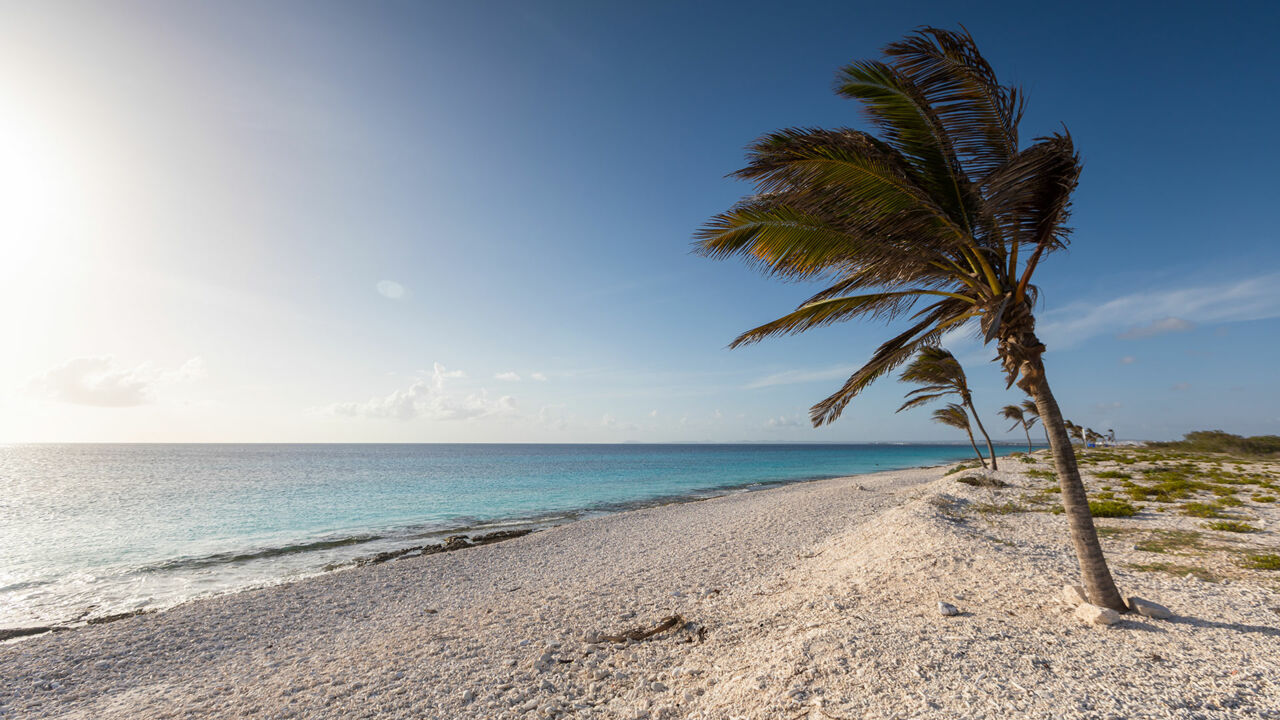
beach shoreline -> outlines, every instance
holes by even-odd
[[[1150,717],[1173,717],[1198,702],[1206,717],[1236,717],[1236,709],[1280,713],[1275,694],[1276,661],[1265,652],[1280,636],[1270,606],[1280,606],[1276,589],[1240,581],[1222,585],[1118,570],[1120,584],[1173,607],[1179,618],[1159,624],[1126,620],[1120,630],[1081,626],[1057,601],[1061,586],[1077,575],[1060,517],[1047,512],[978,516],[970,511],[1044,484],[1023,472],[1031,465],[1001,471],[1004,490],[966,486],[937,466],[805,482],[585,519],[492,545],[388,562],[184,604],[166,611],[0,646],[0,717],[365,717],[490,718],[547,717],[701,718],[848,717],[1062,716],[1106,717],[1111,708],[1154,707]],[[654,630],[674,616],[679,621],[648,639],[610,642],[619,633]],[[941,600],[960,606],[960,617],[941,617],[934,606]]]

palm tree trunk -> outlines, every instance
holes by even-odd
[[[983,457],[976,444],[972,431],[966,428],[969,439],[970,439],[971,445],[976,455],[980,461],[984,470],[988,467],[985,458]]]
[[[964,401],[973,416],[973,418],[984,437],[991,461],[991,470],[997,470],[997,463],[992,442],[983,425],[974,406],[970,397],[965,396]]]
[[[1026,434],[1028,445],[1028,452],[1029,454],[1033,451],[1032,444],[1029,433],[1029,427],[1024,423],[1024,433]]]
[[[1036,404],[1049,441],[1061,490],[1062,501],[1072,541],[1082,573],[1085,588],[1091,603],[1122,612],[1127,608],[1115,585],[1098,540],[1085,489],[1079,472],[1073,447],[1065,426],[1064,420],[1044,374],[1043,365],[1038,357],[1023,364],[1024,374],[1019,385],[1031,395]]]

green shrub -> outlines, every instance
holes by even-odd
[[[1221,511],[1219,506],[1215,504],[1211,504],[1195,502],[1184,503],[1180,508],[1180,512],[1185,515],[1196,517],[1209,518],[1218,518],[1227,517]]]
[[[1127,479],[1132,477],[1132,475],[1121,471],[1109,470],[1104,470],[1092,474],[1097,478],[1104,479]]]
[[[1137,512],[1137,508],[1125,501],[1110,500],[1099,500],[1089,502],[1090,513],[1095,517],[1128,517],[1133,515]]]
[[[1155,447],[1194,452],[1224,453],[1251,456],[1266,456],[1280,454],[1280,436],[1275,435],[1244,437],[1218,430],[1188,432],[1182,441],[1150,443]]]
[[[1237,533],[1245,533],[1256,532],[1260,529],[1245,522],[1232,520],[1224,520],[1208,523],[1205,526],[1214,530]]]
[[[1247,556],[1241,561],[1241,565],[1247,568],[1265,570],[1280,570],[1280,555],[1272,553],[1264,554],[1252,554]]]
[[[1036,469],[1030,469],[1025,472],[1029,477],[1045,479],[1056,479],[1056,474],[1052,471]]]
[[[1256,495],[1251,498],[1256,502],[1263,503],[1271,503],[1276,502],[1276,496],[1266,495]]]
[[[976,487],[1000,488],[1007,487],[1006,483],[997,478],[985,475],[971,475],[957,478],[957,482]]]

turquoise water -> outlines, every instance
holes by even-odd
[[[164,607],[193,597],[277,582],[310,574],[379,552],[433,542],[446,534],[542,525],[674,499],[707,496],[787,482],[951,462],[971,457],[967,446],[941,445],[13,445],[0,448],[0,627],[69,622],[136,609]]]

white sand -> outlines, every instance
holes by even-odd
[[[1138,717],[1280,717],[1280,614],[1280,592],[1265,574],[1220,585],[1148,573],[1116,572],[1123,589],[1167,605],[1179,616],[1169,621],[1128,619],[1114,628],[1083,627],[1057,599],[1059,588],[1076,577],[1062,518],[1044,513],[982,516],[965,510],[996,496],[925,469],[813,482],[577,522],[500,544],[362,568],[288,585],[191,603],[168,611],[0,646],[0,717],[132,718],[484,718],[570,716],[587,718]],[[588,636],[652,624],[674,612],[706,629],[699,643],[695,627],[628,644],[591,644]],[[956,603],[965,614],[942,618],[935,607],[939,599]],[[1272,523],[1250,542],[1276,545]],[[1013,472],[1002,475],[1018,485],[1042,485]]]

